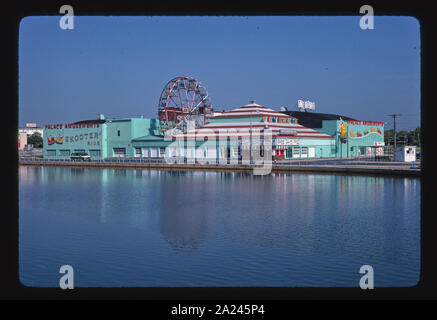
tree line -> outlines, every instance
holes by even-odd
[[[415,129],[410,131],[403,130],[396,133],[396,144],[397,146],[406,145],[410,145],[419,146],[421,145],[420,140],[421,139],[420,126]],[[392,146],[394,143],[394,131],[395,130],[391,129],[389,130],[385,130],[384,133],[384,137],[385,145],[388,146],[388,145]]]
[[[33,145],[34,148],[42,148],[43,146],[43,140],[40,133],[38,132],[34,132],[32,135],[28,135],[27,142],[28,145]]]

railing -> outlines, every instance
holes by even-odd
[[[151,164],[163,164],[167,163],[169,164],[173,163],[182,164],[225,164],[227,163],[220,163],[214,159],[209,159],[200,161],[196,160],[192,160],[184,158],[176,158],[174,157],[167,160],[164,158],[112,158],[98,159],[82,160],[60,159],[41,158],[33,157],[20,157],[18,162],[26,163],[24,162],[55,163],[94,163],[128,163]],[[236,164],[231,162],[230,164]]]
[[[61,159],[40,158],[34,157],[20,157],[19,160],[21,162],[36,162],[47,163],[47,162],[51,163],[55,162],[56,163],[69,163],[73,162],[90,163],[166,163],[165,159],[161,158],[113,158],[99,159],[83,160]]]
[[[382,156],[376,156],[378,157],[370,156],[359,156],[361,157],[347,158],[329,158],[303,159],[295,160],[291,159],[287,160],[282,160],[276,163],[276,165],[297,165],[301,166],[318,165],[331,165],[336,166],[340,165],[345,166],[357,166],[361,165],[380,166],[410,166],[412,163],[404,162],[397,162],[391,161],[390,157]],[[414,163],[413,167],[420,168],[420,160],[418,160]]]
[[[169,159],[161,158],[110,158],[100,159],[82,160],[60,159],[41,158],[33,157],[20,157],[19,162],[24,163],[28,162],[35,163],[75,163],[79,162],[92,164],[93,163],[126,163],[149,164],[198,164],[221,165],[248,165],[248,163],[244,163],[240,160],[232,159],[220,159],[222,160],[210,159],[201,161],[178,157],[174,157]],[[271,165],[280,166],[324,166],[328,165],[337,166],[350,166],[367,165],[390,166],[410,166],[413,168],[420,169],[420,161],[416,161],[414,164],[408,163],[392,162],[385,159],[383,161],[377,160],[373,157],[361,156],[362,157],[348,158],[325,158],[293,159],[289,159],[277,161],[273,161]],[[257,161],[253,161],[251,165],[261,165],[264,163]]]

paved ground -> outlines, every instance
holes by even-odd
[[[283,161],[279,161],[276,163],[277,165],[308,166],[324,166],[347,167],[376,167],[387,168],[420,169],[420,159],[413,164],[404,162],[382,161],[367,160],[355,159],[315,159],[313,160],[303,160]]]
[[[219,165],[215,164],[204,165],[200,164],[171,164],[159,162],[152,163],[150,162],[139,162],[131,161],[109,162],[107,161],[95,162],[45,161],[31,161],[22,159],[20,165],[58,166],[81,167],[122,168],[136,168],[166,170],[188,170],[201,171],[205,170],[214,171],[238,171],[255,172],[256,170],[268,173],[273,172],[308,172],[334,174],[372,175],[410,176],[420,176],[422,171],[418,168],[411,168],[411,166],[397,163],[391,165],[384,163],[384,165],[376,163],[359,163],[349,164],[346,162],[334,164],[331,162],[311,162],[301,161],[304,165],[297,162],[276,164],[269,168],[268,166],[257,166],[230,164]]]

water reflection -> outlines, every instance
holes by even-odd
[[[260,178],[242,177],[236,182],[225,182],[227,205],[219,211],[214,209],[210,223],[215,225],[216,232],[224,238],[254,246],[277,248],[285,248],[304,253],[329,253],[333,255],[353,257],[364,256],[373,259],[395,263],[407,261],[400,253],[412,245],[400,240],[408,238],[418,249],[419,222],[418,217],[419,208],[418,203],[407,204],[400,202],[393,203],[391,198],[395,195],[393,186],[386,186],[382,177],[363,177],[327,175],[296,174],[290,175],[286,174]],[[392,179],[399,187],[404,185],[403,179]],[[418,258],[419,251],[410,250],[409,253]],[[405,215],[410,222],[408,228],[403,222]]]
[[[208,199],[201,190],[206,187],[204,179],[196,179],[196,184],[187,184],[185,180],[182,184],[180,179],[174,179],[168,183],[163,184],[161,188],[162,204],[160,212],[160,230],[163,236],[170,245],[176,249],[196,250],[205,237],[207,203]]]
[[[289,253],[320,257],[321,262],[328,256],[355,261],[363,264],[386,263],[418,271],[420,252],[420,180],[416,179],[315,174],[295,174],[277,173],[266,176],[255,176],[241,172],[206,172],[44,167],[19,166],[20,198],[20,223],[22,230],[33,230],[35,222],[31,216],[38,217],[37,221],[46,233],[56,233],[51,228],[51,221],[74,221],[75,225],[65,224],[67,229],[79,234],[84,226],[89,226],[95,234],[95,243],[104,243],[109,255],[123,255],[128,251],[134,252],[139,261],[150,257],[146,249],[163,244],[162,250],[170,250],[166,259],[173,256],[202,257],[213,264],[222,263],[221,259],[240,259],[243,267],[252,258],[243,251],[234,252],[236,247],[260,249],[279,250]],[[135,242],[114,242],[113,237],[103,236],[99,226],[116,234],[128,231],[139,235]],[[33,247],[39,243],[43,247],[43,237],[31,239]],[[291,263],[284,257],[276,257],[278,265]],[[222,244],[219,250],[213,246],[218,243]]]
[[[208,188],[205,182],[206,174],[201,172],[175,171],[158,171],[159,181],[154,187],[159,191],[159,196],[154,200],[160,203],[158,210],[159,229],[166,242],[177,252],[183,251],[187,253],[196,250],[205,238],[207,202],[208,201],[203,192]]]

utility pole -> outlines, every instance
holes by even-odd
[[[392,114],[387,116],[393,117],[394,125],[394,140],[393,153],[393,157],[394,157],[396,149],[396,118],[397,116],[401,116],[401,114]]]

